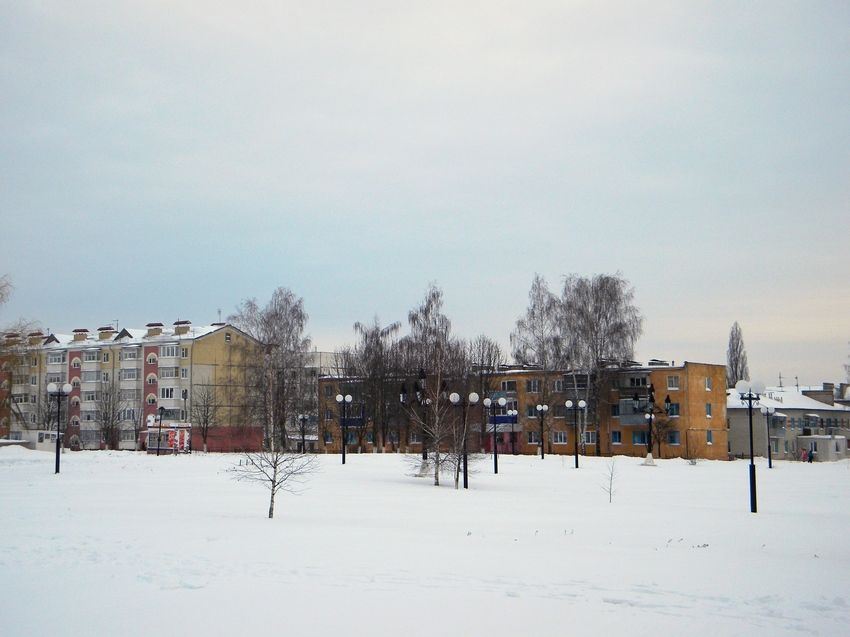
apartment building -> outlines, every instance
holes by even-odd
[[[150,323],[143,329],[100,327],[94,333],[81,327],[68,335],[38,333],[5,335],[7,356],[0,373],[0,435],[29,441],[35,446],[55,444],[57,408],[66,447],[81,449],[99,448],[109,443],[121,449],[143,449],[168,453],[203,448],[202,433],[192,421],[193,406],[212,395],[217,405],[215,423],[206,434],[209,451],[258,450],[262,444],[262,429],[244,419],[241,404],[246,391],[243,360],[253,340],[234,326],[221,323],[198,327],[183,319],[166,328],[162,323]],[[59,402],[46,394],[49,383],[71,384],[70,395]],[[104,440],[104,423],[117,417],[115,440]]]

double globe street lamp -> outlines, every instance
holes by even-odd
[[[50,382],[47,387],[47,391],[48,395],[56,398],[57,408],[56,446],[55,469],[55,474],[60,474],[61,435],[61,398],[69,396],[73,389],[71,383],[66,383],[60,386],[56,383]]]
[[[493,444],[494,466],[494,473],[498,475],[498,451],[497,432],[496,409],[496,405],[502,408],[506,407],[507,402],[506,398],[503,396],[494,401],[489,398],[490,397],[484,399],[483,404],[486,409],[490,410],[493,424]]]
[[[579,468],[579,443],[578,418],[577,414],[579,409],[583,410],[588,406],[585,400],[581,399],[576,402],[568,399],[565,403],[566,409],[572,409],[574,413],[574,446],[575,468]]]
[[[462,403],[460,395],[454,391],[449,397],[450,402],[456,407],[460,402],[462,409],[462,429],[463,433],[462,454],[463,488],[468,490],[468,465],[467,442],[468,437],[466,427],[467,420],[466,405],[472,406],[477,404],[480,396],[474,392],[470,393],[467,400]]]
[[[349,394],[343,395],[339,393],[336,397],[336,401],[341,407],[341,422],[342,444],[342,464],[346,464],[347,429],[347,408],[354,398]]]
[[[545,414],[548,412],[549,406],[545,404],[538,404],[536,407],[540,424],[540,441],[541,459],[545,459],[544,440],[544,424]]]

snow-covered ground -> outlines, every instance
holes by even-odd
[[[850,635],[849,463],[758,463],[758,514],[749,513],[748,463],[660,461],[656,467],[641,466],[641,459],[617,457],[614,502],[602,488],[611,459],[583,458],[577,471],[571,458],[500,457],[500,474],[494,476],[489,459],[478,464],[468,491],[454,489],[449,478],[437,489],[430,479],[413,477],[403,456],[350,454],[342,467],[339,456],[321,456],[320,468],[301,495],[279,494],[274,521],[267,518],[268,493],[258,485],[234,481],[228,470],[239,456],[203,455],[158,458],[130,452],[64,453],[61,475],[54,475],[52,454],[4,447],[0,451],[0,635],[368,635],[372,637],[403,635]]]

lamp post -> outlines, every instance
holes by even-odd
[[[764,415],[766,420],[767,440],[767,446],[768,468],[772,469],[772,455],[770,431],[770,423],[771,419],[775,413],[775,407],[762,405],[760,411]]]
[[[641,410],[645,412],[645,417],[648,422],[648,433],[647,446],[648,454],[652,454],[652,420],[655,407],[654,400],[655,400],[654,391],[652,384],[647,385],[648,393],[648,398],[646,406]],[[636,392],[633,397],[633,406],[635,412],[641,411],[639,395]]]
[[[462,429],[463,433],[462,454],[463,488],[468,490],[468,476],[467,431],[467,415],[466,408],[467,402],[461,402],[461,398],[458,393],[454,392],[450,394],[449,399],[454,406],[461,404],[462,412]],[[468,395],[468,404],[471,406],[478,403],[479,397],[477,393],[473,392]]]
[[[536,408],[540,422],[540,439],[541,459],[545,459],[544,440],[544,423],[545,415],[549,408],[549,406],[545,404],[538,404]]]
[[[347,429],[347,406],[351,403],[353,399],[351,395],[347,393],[344,397],[341,393],[336,396],[336,401],[341,407],[341,421],[342,443],[342,464],[346,464]]]
[[[756,477],[756,469],[754,463],[753,434],[753,405],[758,403],[761,395],[765,393],[765,387],[763,383],[759,381],[751,382],[744,380],[739,380],[735,386],[735,391],[739,394],[742,404],[746,404],[748,408],[750,451],[749,483],[750,487],[751,513],[757,513]]]
[[[57,406],[56,450],[55,465],[55,474],[60,474],[61,432],[61,398],[64,396],[68,397],[73,389],[72,384],[66,383],[61,386],[55,383],[49,383],[47,387],[48,395],[56,398]]]
[[[158,432],[157,443],[157,450],[156,455],[159,456],[160,454],[161,440],[162,422],[163,416],[165,409],[162,405],[157,409],[159,416]]]
[[[579,468],[579,447],[578,443],[579,437],[577,413],[579,409],[584,410],[587,405],[586,401],[582,399],[574,403],[572,400],[568,400],[564,403],[567,409],[573,409],[574,413],[574,434],[575,432],[574,445],[575,468]]]
[[[493,444],[494,466],[494,474],[498,474],[498,453],[497,430],[496,416],[495,409],[497,403],[500,407],[504,407],[507,403],[506,397],[501,397],[496,401],[491,400],[489,397],[484,399],[483,404],[486,409],[490,410],[493,424]]]

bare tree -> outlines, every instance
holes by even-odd
[[[296,428],[298,417],[309,410],[315,390],[305,379],[310,340],[304,333],[308,317],[302,300],[287,288],[278,288],[264,307],[260,306],[256,299],[245,300],[238,306],[235,314],[228,317],[231,323],[251,337],[253,341],[242,346],[242,355],[247,377],[248,389],[242,408],[244,422],[258,422],[262,424],[264,435],[264,449],[288,449],[288,431]]]
[[[587,415],[597,428],[596,453],[600,454],[601,437],[598,432],[603,389],[608,386],[614,365],[632,359],[635,345],[642,332],[644,318],[634,304],[634,291],[619,272],[614,275],[599,274],[590,278],[573,275],[566,277],[560,302],[560,329],[562,334],[564,361],[573,371],[573,382],[577,383],[576,371],[586,375],[586,400],[588,404]],[[578,385],[574,384],[574,391],[578,394]]]
[[[742,331],[737,321],[733,325],[730,331],[727,353],[727,387],[734,387],[737,382],[741,380],[749,380],[749,375],[747,357],[742,335]]]
[[[97,408],[99,415],[99,427],[101,435],[101,439],[106,445],[108,449],[119,449],[120,435],[125,411],[128,406],[127,401],[122,397],[119,380],[115,371],[109,373],[108,379],[101,384],[101,388],[97,395]]]
[[[309,475],[315,472],[318,467],[317,456],[309,454],[291,453],[278,449],[245,454],[242,461],[232,469],[236,475],[236,480],[260,483],[270,491],[269,519],[274,518],[275,498],[277,493],[282,490],[294,493],[299,493],[298,486],[306,481]]]
[[[613,458],[607,465],[607,471],[605,475],[606,480],[602,487],[609,497],[609,503],[611,503],[613,496],[616,492],[615,486],[615,482],[618,474],[615,466],[616,458]]]
[[[203,452],[208,452],[208,437],[212,429],[218,425],[220,406],[215,386],[208,382],[194,385],[192,392],[191,413],[190,417],[193,428],[200,433],[203,443]]]
[[[478,335],[469,345],[469,358],[471,367],[470,390],[479,394],[482,400],[489,396],[494,389],[493,380],[505,362],[505,357],[498,342],[484,335]],[[478,449],[483,449],[485,430],[481,422],[471,422],[472,426],[478,425]],[[474,417],[479,420],[484,420],[477,417],[483,415],[480,411],[475,411],[474,414],[468,414],[468,419]]]
[[[382,328],[377,316],[371,325],[356,322],[353,328],[360,339],[351,352],[351,359],[353,375],[360,379],[362,388],[362,400],[364,404],[366,418],[371,421],[373,432],[373,445],[382,452],[389,438],[394,450],[396,444],[389,431],[392,406],[397,402],[398,388],[393,386],[398,383],[398,375],[393,368],[392,359],[395,340],[401,326],[399,321]]]
[[[408,318],[412,333],[402,339],[399,344],[405,360],[407,375],[414,390],[411,402],[401,399],[409,418],[422,435],[423,459],[422,472],[430,465],[434,470],[434,484],[438,486],[443,458],[443,447],[451,437],[454,420],[449,399],[449,384],[459,369],[458,359],[463,358],[466,346],[460,341],[451,337],[451,322],[442,312],[443,302],[442,291],[432,283],[421,306],[409,312]]]
[[[519,364],[537,365],[541,369],[542,379],[538,404],[548,406],[549,398],[549,379],[551,372],[555,370],[563,356],[562,347],[562,335],[558,322],[558,314],[559,306],[557,298],[549,291],[547,283],[542,276],[535,274],[529,294],[529,305],[524,316],[517,320],[515,328],[510,337],[514,357]],[[540,431],[540,457],[545,458],[545,447],[549,439],[549,426],[546,421],[547,412],[543,410],[538,412]]]

